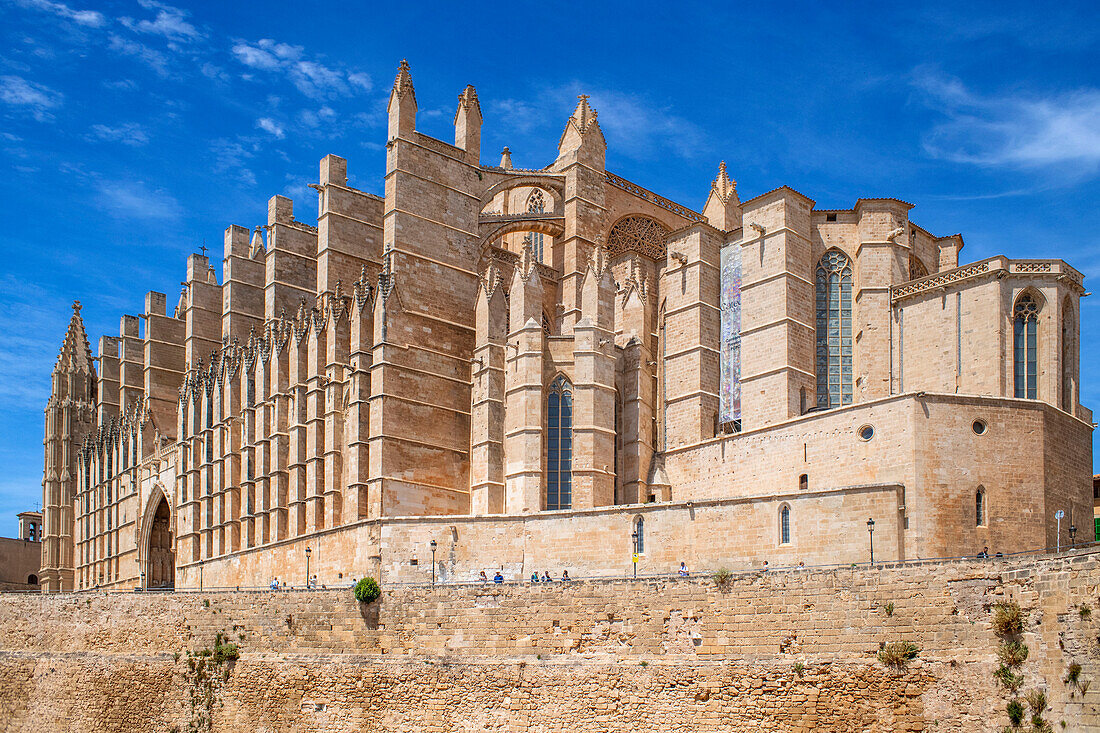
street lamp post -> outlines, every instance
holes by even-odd
[[[434,586],[436,582],[436,575],[435,556],[437,545],[437,543],[434,539],[430,542],[430,546],[432,555],[432,585]]]
[[[1069,528],[1069,538],[1070,536],[1071,547],[1075,547],[1075,537],[1077,530],[1076,526],[1072,523]]]
[[[311,549],[308,545],[305,550],[306,562],[306,588],[309,589],[309,582],[310,578],[309,569],[309,565],[311,553]]]
[[[140,574],[140,588],[143,592],[146,589],[145,574],[144,570]]]
[[[873,537],[874,527],[875,523],[873,518],[868,518],[867,525],[869,533],[870,561],[873,566],[874,561],[873,548]]]
[[[636,579],[637,575],[637,565],[638,543],[639,534],[636,530],[632,534],[633,551],[632,556],[633,577]]]

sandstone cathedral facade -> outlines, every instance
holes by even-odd
[[[626,573],[637,552],[640,572],[673,572],[682,560],[694,568],[866,562],[870,546],[882,561],[1032,550],[1066,543],[1073,523],[1077,542],[1092,540],[1091,412],[1079,404],[1079,272],[1060,260],[989,259],[961,264],[962,236],[936,236],[910,220],[911,204],[892,198],[859,199],[851,209],[825,210],[787,186],[742,200],[723,163],[699,212],[608,172],[598,114],[582,96],[559,139],[557,158],[542,169],[516,169],[506,147],[498,166],[481,163],[481,109],[473,86],[459,96],[453,145],[416,130],[417,101],[408,67],[403,62],[391,92],[384,197],[349,188],[346,160],[330,154],[319,165],[317,226],[296,220],[291,200],[275,195],[261,226],[226,228],[221,275],[205,255],[191,254],[177,305],[150,291],[141,316],[122,315],[119,335],[101,337],[93,358],[77,303],[55,368],[45,423],[43,589],[258,586],[276,577],[301,585],[308,571],[327,585],[368,574],[395,582],[472,578],[483,569],[523,578],[533,568],[592,575]]]

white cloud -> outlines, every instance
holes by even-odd
[[[182,212],[179,203],[169,194],[163,190],[151,189],[144,181],[99,181],[97,185],[98,191],[96,200],[101,207],[116,217],[126,219],[154,219],[166,221],[173,221],[179,218]]]
[[[74,22],[80,25],[93,28],[103,27],[107,22],[105,16],[97,11],[87,10],[76,10],[64,3],[50,0],[18,0],[19,5],[50,13],[62,19]]]
[[[285,137],[285,133],[283,127],[273,119],[264,117],[257,120],[256,125],[259,128],[269,133],[280,140]]]
[[[303,47],[278,42],[272,39],[261,39],[253,43],[238,41],[232,46],[232,53],[239,62],[252,69],[270,72],[280,72],[304,95],[312,99],[321,100],[349,94],[353,92],[369,91],[371,84],[370,77],[366,73],[328,66],[316,60],[306,57]]]
[[[114,127],[101,124],[91,125],[91,136],[95,139],[111,142],[115,142],[134,147],[139,147],[148,143],[150,138],[142,126],[136,123],[124,123]]]
[[[52,120],[54,116],[48,111],[62,105],[63,97],[60,93],[45,86],[14,75],[0,76],[0,101],[29,111],[35,119],[41,122]]]
[[[935,125],[924,138],[924,148],[931,156],[956,162],[987,166],[1009,166],[1034,169],[1055,167],[1074,170],[1078,173],[1092,173],[1100,168],[1100,89],[1090,88],[1061,93],[984,96],[972,92],[960,80],[919,69],[913,83],[926,96],[930,105],[948,118]]]
[[[332,120],[336,118],[336,113],[331,107],[323,106],[316,111],[306,109],[302,110],[298,113],[298,121],[305,127],[313,129],[320,127],[324,123]]]
[[[144,8],[157,11],[154,20],[143,20],[135,22],[131,19],[125,17],[119,21],[124,25],[134,31],[158,35],[174,41],[186,41],[199,39],[203,35],[186,19],[189,13],[181,9],[161,3],[148,0],[139,0],[139,4]]]

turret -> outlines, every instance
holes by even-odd
[[[41,581],[44,591],[72,590],[73,586],[74,564],[73,542],[75,499],[77,491],[77,458],[79,442],[94,429],[95,413],[96,376],[91,351],[80,312],[81,306],[79,301],[73,303],[73,313],[53,372],[52,389],[45,412],[45,441],[43,496],[44,509]]]

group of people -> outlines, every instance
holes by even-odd
[[[280,581],[277,576],[272,579],[269,585],[270,590],[285,590],[287,586],[285,581]],[[317,575],[315,574],[308,578],[305,587],[308,589],[317,589],[318,585]],[[325,588],[325,586],[321,584],[320,588]]]
[[[495,584],[501,584],[505,581],[501,570],[496,571],[491,581],[484,570],[479,572],[479,582],[486,584],[491,582]],[[548,571],[543,571],[542,575],[536,570],[531,573],[530,583],[539,583],[554,582]],[[564,570],[561,578],[561,582],[567,582],[571,581],[568,570]]]

